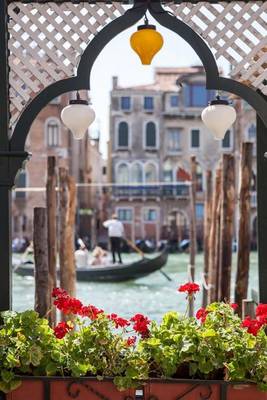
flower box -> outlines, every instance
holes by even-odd
[[[144,400],[177,400],[181,399],[190,400],[267,400],[267,393],[259,390],[254,384],[236,383],[231,383],[222,381],[204,380],[189,380],[171,379],[167,380],[151,379],[144,387]]]
[[[22,384],[16,389],[6,395],[6,400],[68,400],[72,399],[83,400],[131,400],[135,399],[135,390],[118,391],[111,379],[105,379],[100,381],[95,378],[73,378],[65,377],[67,378],[55,377],[30,377],[28,378],[22,377]]]
[[[163,400],[179,400],[179,399],[192,400],[267,400],[267,393],[259,391],[255,385],[242,383],[228,383],[221,381],[168,379],[169,380],[152,379],[147,382],[138,390],[130,389],[126,391],[118,391],[110,378],[100,381],[94,378],[65,378],[53,377],[49,378],[37,377],[22,378],[22,384],[20,387],[6,395],[6,400],[68,400],[72,399],[81,400]]]

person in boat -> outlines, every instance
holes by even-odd
[[[100,247],[101,246],[96,246],[92,253],[92,260],[90,261],[90,265],[93,266],[103,266],[107,264],[108,262],[108,256],[107,252]]]
[[[88,266],[88,261],[89,253],[85,245],[81,240],[79,243],[79,249],[75,251],[75,256],[76,268],[83,268]]]
[[[122,264],[121,253],[121,249],[122,239],[124,235],[124,227],[121,221],[118,220],[118,216],[115,214],[113,214],[111,219],[108,220],[103,223],[103,226],[108,229],[108,234],[110,242],[113,260],[114,265],[116,262],[116,252],[118,256],[119,263]]]

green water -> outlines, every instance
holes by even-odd
[[[171,282],[167,281],[160,272],[156,272],[144,278],[133,281],[121,283],[91,283],[77,282],[77,296],[86,304],[90,303],[102,308],[107,312],[114,312],[125,317],[129,317],[138,312],[144,313],[152,319],[159,320],[166,311],[173,310],[184,312],[186,307],[185,296],[177,292],[177,287],[187,281],[187,269],[189,256],[186,254],[170,255],[164,270],[171,278]],[[34,303],[34,280],[30,277],[20,277],[14,273],[13,278],[13,309],[20,311],[33,307]],[[258,286],[257,253],[251,253],[251,261],[249,287],[257,290]],[[201,283],[201,274],[203,267],[203,255],[199,254],[196,260],[196,282]],[[196,300],[196,308],[201,304],[201,294],[198,294]],[[137,257],[132,255],[124,255],[124,261]],[[234,254],[233,264],[235,264],[236,254]],[[232,283],[234,283],[235,270],[233,276]]]

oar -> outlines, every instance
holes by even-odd
[[[143,252],[131,241],[127,239],[125,239],[126,243],[131,247],[138,253],[140,254],[142,258],[145,258],[145,256]]]
[[[159,271],[168,281],[172,281],[172,280],[165,272],[160,269]]]
[[[145,258],[145,256],[143,252],[132,242],[130,240],[126,239],[127,244],[131,247],[143,257],[141,258]],[[172,280],[165,272],[160,269],[159,271],[168,281],[172,281]]]

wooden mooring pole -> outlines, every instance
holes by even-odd
[[[48,256],[47,235],[47,214],[45,208],[34,208],[34,229],[33,233],[34,251],[35,275],[35,310],[39,313],[40,317],[46,317],[51,307],[51,298],[49,288]]]
[[[223,154],[222,171],[221,198],[221,221],[220,244],[220,282],[219,300],[230,300],[231,278],[232,250],[233,228],[235,204],[235,179],[234,156],[230,154]]]
[[[250,192],[252,169],[252,157],[253,143],[247,142],[242,144],[240,171],[239,207],[239,221],[238,244],[237,269],[235,288],[235,302],[239,305],[238,309],[241,316],[242,304],[242,300],[247,298],[249,272],[250,241],[250,211],[251,207],[250,198]]]
[[[209,241],[211,225],[212,207],[212,171],[207,169],[206,174],[206,188],[205,195],[204,218],[204,261],[203,280],[208,283],[209,261],[209,257],[210,253],[209,248]],[[206,307],[208,298],[208,291],[204,285],[203,286],[202,307]]]
[[[49,294],[51,298],[52,289],[57,287],[57,277],[56,273],[57,255],[57,194],[56,189],[57,183],[56,160],[55,156],[49,156],[47,162],[47,174],[46,195],[47,215],[48,237],[48,257],[49,279]],[[52,306],[51,312],[49,315],[49,319],[51,326],[55,325],[56,321],[56,312],[55,307]]]
[[[76,190],[74,180],[68,174],[66,168],[60,168],[59,171],[59,249],[60,271],[60,286],[68,292],[70,296],[75,296],[76,288],[76,270],[74,256],[74,237],[75,221],[76,199]]]
[[[218,276],[219,272],[218,263],[219,237],[220,225],[220,206],[221,184],[221,170],[220,168],[216,170],[215,182],[213,194],[211,216],[211,222],[209,238],[209,254],[208,258],[209,262],[208,271],[208,283],[210,287],[208,294],[208,303],[214,302],[218,300]]]
[[[190,197],[190,253],[189,280],[192,280],[193,283],[195,279],[195,260],[197,247],[196,240],[196,182],[197,178],[196,173],[197,168],[196,157],[191,155],[190,165],[191,163],[191,174]],[[189,302],[189,316],[193,316],[194,312],[194,301],[192,296]]]

